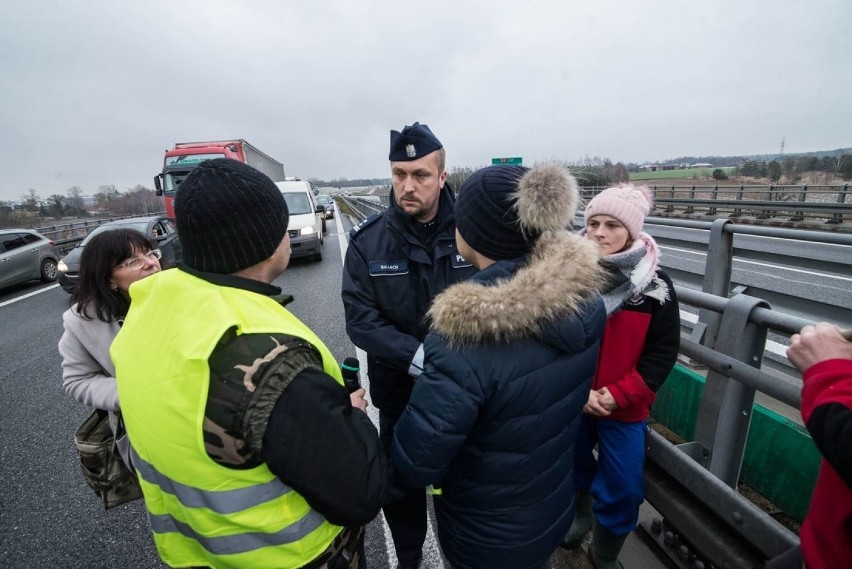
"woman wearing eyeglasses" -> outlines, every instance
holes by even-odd
[[[78,287],[71,298],[73,305],[63,315],[64,332],[58,346],[62,358],[63,386],[68,394],[85,405],[109,411],[113,426],[112,413],[119,410],[114,367],[110,357],[110,345],[117,334],[130,305],[129,287],[135,282],[160,271],[160,250],[154,248],[151,240],[139,231],[120,228],[98,234],[87,244],[82,254]],[[128,458],[122,451],[122,458],[129,464]]]

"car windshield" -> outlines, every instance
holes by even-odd
[[[330,205],[332,201],[330,197],[321,195],[320,195],[316,197],[316,201],[320,204],[325,205]]]
[[[306,193],[283,193],[284,197],[288,207],[289,214],[292,215],[307,214],[314,213],[311,209],[310,201]]]
[[[97,227],[82,240],[79,246],[84,246],[96,235],[105,231],[121,228],[125,228],[134,229],[142,233],[147,235],[148,221],[129,221],[125,223],[118,223],[102,225]]]

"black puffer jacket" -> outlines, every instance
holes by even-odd
[[[426,366],[397,425],[391,458],[395,478],[408,486],[439,485],[444,493],[435,499],[441,548],[456,569],[495,567],[504,569],[540,567],[557,546],[573,521],[573,484],[574,444],[582,407],[588,396],[606,314],[596,291],[603,281],[594,245],[566,232],[540,239],[528,264],[525,259],[498,261],[466,282],[455,285],[436,298],[431,311],[435,330],[425,341]]]

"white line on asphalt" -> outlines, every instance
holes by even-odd
[[[811,270],[793,268],[778,264],[774,264],[755,261],[738,258],[733,258],[732,262],[736,263],[756,265],[763,267],[768,267],[781,270],[806,274],[809,276],[818,276],[830,279],[838,279],[852,282],[852,278],[847,277],[843,277],[839,275],[823,273]],[[669,246],[660,246],[661,250],[673,251],[705,257],[707,252],[704,252]]]
[[[427,534],[424,546],[424,565],[432,561],[431,565],[425,565],[437,569],[444,569],[443,560],[437,542],[431,520],[429,520],[427,526]],[[381,517],[389,567],[395,567],[397,562],[391,533],[383,512],[379,512]],[[341,230],[343,225],[340,221],[340,213],[335,202],[337,233],[340,245],[341,258],[344,262],[348,245],[347,232]],[[359,361],[359,367],[362,372],[362,385],[369,393],[369,379],[366,372],[367,368],[367,354],[361,348],[356,348],[356,355]],[[368,415],[378,431],[379,428],[379,409],[371,405],[368,408]]]
[[[777,355],[786,357],[786,352],[787,346],[771,340],[767,340],[765,344],[765,349]],[[699,317],[695,314],[680,310],[680,316],[682,320],[693,324],[697,323]]]
[[[59,286],[59,284],[55,284],[12,299],[4,302],[0,302],[0,307],[8,305],[33,296],[53,289]]]
[[[780,265],[740,259],[734,259],[734,261],[745,264],[750,264],[765,267],[769,267],[805,274],[809,276],[819,276],[831,279],[838,279],[852,282],[852,278],[844,277],[837,275],[821,273],[813,270],[797,269]]]

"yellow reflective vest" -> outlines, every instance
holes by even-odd
[[[320,350],[325,371],[342,383],[339,367],[327,347],[299,320],[272,298],[238,288],[218,286],[174,268],[139,281],[132,286],[132,307],[121,331],[112,344],[111,355],[115,364],[119,398],[155,541],[162,560],[171,566],[207,565],[212,567],[257,568],[297,568],[318,557],[343,529],[326,521],[301,495],[281,482],[264,464],[248,470],[230,469],[211,460],[204,447],[203,426],[210,376],[208,360],[219,340],[229,328],[236,327],[239,334],[287,334],[301,338]]]

